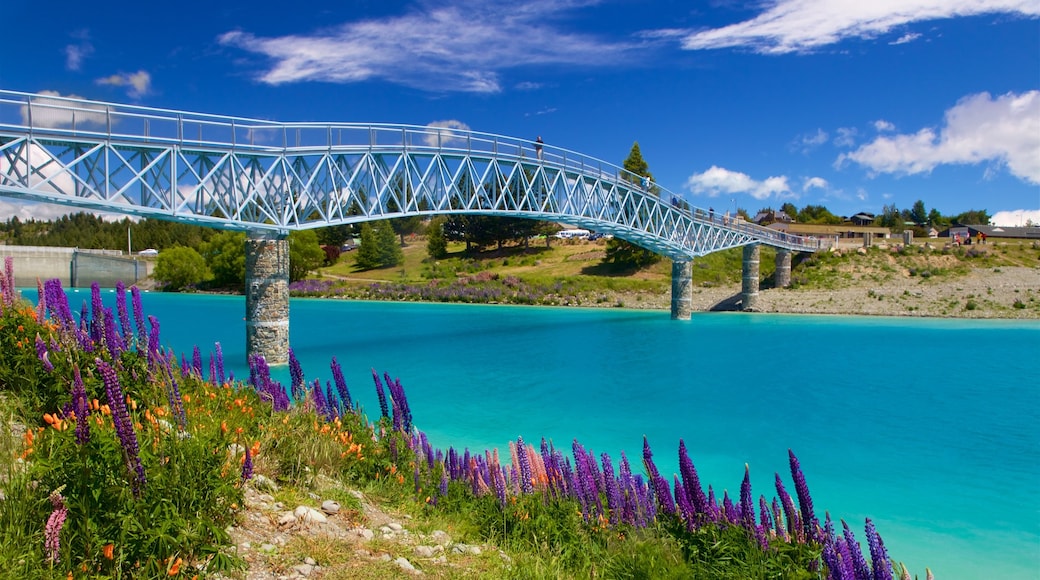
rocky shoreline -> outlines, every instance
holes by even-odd
[[[798,314],[930,317],[988,319],[1040,319],[1040,268],[1004,266],[1000,268],[974,268],[967,275],[940,279],[902,276],[879,282],[865,279],[849,281],[846,287],[832,289],[778,288],[760,288],[755,312]],[[739,284],[693,289],[692,306],[694,312],[741,311],[741,288]],[[610,304],[622,304],[625,308],[670,310],[670,296],[643,294],[620,294],[613,297]],[[1015,307],[1017,300],[1022,307]]]

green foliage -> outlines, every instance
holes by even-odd
[[[148,218],[135,222],[127,218],[115,222],[106,221],[99,216],[89,213],[82,212],[60,217],[52,221],[20,220],[16,217],[11,218],[6,224],[0,225],[0,231],[6,231],[9,245],[60,246],[99,249],[126,250],[130,241],[133,253],[145,248],[165,249],[176,245],[198,247],[213,235],[214,230],[204,227]]]
[[[448,254],[447,247],[447,240],[443,231],[444,218],[436,218],[429,223],[427,229],[427,251],[430,257],[437,260],[446,258]]]
[[[917,200],[913,205],[910,211],[910,218],[916,225],[921,226],[928,224],[928,215],[923,200]]]
[[[246,254],[245,250],[246,236],[245,232],[221,231],[215,235],[207,242],[202,245],[200,251],[213,275],[213,285],[218,287],[235,289],[241,291],[244,287],[246,268]]]
[[[607,241],[606,250],[606,254],[602,262],[628,268],[640,268],[654,264],[660,261],[662,257],[649,250],[645,249],[620,238],[613,238]]]
[[[985,209],[980,210],[970,210],[962,213],[953,218],[953,221],[959,224],[966,225],[987,225],[990,223],[991,217]]]
[[[842,219],[832,213],[824,205],[814,205],[810,204],[801,209],[796,216],[797,221],[801,223],[812,224],[830,224],[834,225],[842,223]]]
[[[309,272],[320,267],[325,259],[325,254],[319,244],[317,234],[312,230],[292,231],[289,236],[290,266],[290,282],[298,281],[306,277]]]
[[[159,254],[153,276],[166,290],[179,291],[199,284],[212,278],[212,274],[207,266],[204,258],[194,248],[184,247],[175,247],[166,250]]]
[[[640,177],[648,177],[653,182],[653,176],[649,169],[648,163],[643,158],[638,142],[634,142],[629,154],[623,163],[623,168],[633,175],[627,175],[623,174],[623,178],[631,181],[638,184]]]
[[[362,224],[361,235],[361,244],[357,251],[355,266],[360,270],[366,270],[396,266],[403,261],[404,256],[392,226],[388,221],[384,220],[375,223],[374,227],[368,223]]]

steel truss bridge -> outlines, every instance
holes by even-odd
[[[753,244],[765,244],[792,251],[817,251],[819,241],[795,236],[689,206],[679,196],[618,166],[565,149],[510,137],[444,127],[347,123],[286,123],[176,111],[0,90],[0,196],[247,231],[279,237],[291,231],[419,215],[462,214],[505,216],[559,222],[610,234],[681,262],[716,251]]]

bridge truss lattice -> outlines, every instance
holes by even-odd
[[[761,243],[798,251],[816,251],[817,242],[690,207],[678,196],[656,184],[647,184],[618,166],[565,149],[504,136],[449,128],[383,124],[279,123],[4,91],[0,91],[0,195],[98,210],[279,235],[298,230],[417,215],[468,214],[507,216],[559,222],[611,234],[679,261],[732,247]]]

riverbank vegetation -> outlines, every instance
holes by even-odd
[[[235,578],[254,565],[230,539],[236,528],[261,519],[284,534],[319,525],[316,508],[252,513],[245,503],[260,491],[279,504],[307,502],[319,488],[327,499],[322,510],[364,532],[370,502],[400,515],[424,538],[447,528],[454,539],[448,549],[421,556],[417,548],[372,539],[362,551],[354,546],[366,536],[320,535],[268,546],[262,564],[286,574],[286,555],[305,543],[308,557],[329,578],[385,578],[410,567],[433,577],[788,578],[892,578],[901,567],[891,560],[872,521],[847,526],[812,504],[807,476],[794,453],[789,454],[790,474],[775,476],[775,494],[752,493],[749,466],[733,497],[699,481],[691,452],[678,441],[680,473],[670,480],[657,471],[650,443],[644,439],[641,459],[592,453],[576,441],[563,447],[544,440],[533,446],[519,437],[507,450],[432,449],[421,427],[421,409],[414,417],[401,380],[372,371],[380,408],[370,416],[355,402],[334,358],[330,365],[331,380],[309,379],[290,351],[290,386],[274,381],[263,358],[252,358],[248,380],[225,374],[220,344],[179,356],[163,346],[159,321],[145,314],[138,289],[117,288],[115,308],[106,307],[95,284],[89,303],[76,315],[56,279],[42,284],[38,306],[16,296],[10,259],[1,276],[0,320],[0,576],[26,578]]]

